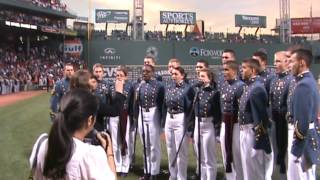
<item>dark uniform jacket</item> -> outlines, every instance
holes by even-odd
[[[162,118],[161,115],[163,105],[164,95],[164,88],[163,83],[155,79],[150,79],[152,80],[144,81],[144,80],[140,82],[141,83],[135,85],[134,90],[135,88],[134,113],[134,118],[138,120],[139,111],[139,107],[145,108],[147,110],[154,107],[157,107],[160,113],[160,118]]]
[[[263,150],[267,153],[271,153],[271,148],[267,130],[268,122],[268,118],[267,107],[268,105],[267,98],[268,100],[267,93],[264,86],[259,79],[258,75],[257,77],[252,78],[245,83],[248,84],[244,87],[244,91],[240,99],[239,114],[239,119],[238,117],[240,127],[247,124],[253,124],[253,129],[255,136],[254,149]]]
[[[291,153],[297,157],[301,157],[303,155],[307,160],[313,164],[320,164],[320,153],[319,132],[317,116],[318,116],[319,104],[319,94],[316,82],[311,72],[305,72],[296,77],[296,85],[295,89],[293,93],[292,106],[292,121],[295,127],[294,134],[294,140],[292,146]]]
[[[189,121],[188,117],[190,116],[194,94],[193,90],[189,84],[188,84],[184,81],[180,82],[182,83],[178,83],[172,82],[170,86],[165,89],[165,99],[162,114],[163,119],[162,124],[161,124],[163,128],[165,124],[165,120],[167,112],[172,115],[174,114],[185,113],[185,120]],[[184,122],[187,123],[189,123],[188,122]]]
[[[50,102],[50,107],[51,111],[55,113],[58,112],[58,104],[59,104],[62,97],[62,96],[68,92],[70,87],[70,83],[69,79],[64,78],[58,81],[57,81],[52,92],[52,96]]]

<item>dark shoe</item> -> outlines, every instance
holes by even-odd
[[[145,175],[141,177],[140,176],[139,180],[151,180],[151,176],[149,175]]]
[[[198,174],[194,174],[189,178],[192,180],[197,180],[201,178],[198,178]]]
[[[127,177],[128,175],[128,173],[121,173],[121,175],[119,176],[123,177]]]
[[[151,180],[157,180],[157,176],[159,175],[151,175]]]

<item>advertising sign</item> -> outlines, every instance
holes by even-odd
[[[182,12],[164,11],[160,11],[160,24],[185,24],[192,25],[196,23],[196,13],[194,12]]]
[[[291,33],[294,34],[305,34],[320,33],[320,17],[314,17],[312,18],[291,18]]]
[[[238,27],[257,27],[266,28],[266,16],[262,16],[248,15],[235,15],[235,26]]]
[[[80,57],[83,51],[83,45],[80,39],[74,39],[72,40],[65,40],[64,43],[64,53],[79,57]]]
[[[119,10],[101,9],[96,9],[95,13],[95,22],[98,23],[128,23],[129,21],[129,10]]]

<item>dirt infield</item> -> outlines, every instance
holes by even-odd
[[[0,95],[0,107],[3,107],[14,103],[20,101],[28,99],[33,97],[47,92],[48,91],[43,90],[40,90],[36,91],[31,91],[15,93],[6,95]]]

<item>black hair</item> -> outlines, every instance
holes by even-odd
[[[75,89],[70,91],[65,95],[61,99],[59,112],[55,115],[55,120],[51,128],[48,139],[48,145],[47,152],[45,157],[43,173],[44,176],[51,179],[60,179],[65,177],[66,173],[66,167],[72,156],[74,144],[73,139],[73,133],[85,127],[89,117],[91,116],[95,117],[98,107],[98,103],[96,97],[88,91],[84,89]]]
[[[234,61],[228,61],[225,63],[223,64],[225,65],[229,68],[236,72],[238,72],[238,64]]]
[[[255,70],[258,75],[261,71],[262,71],[261,66],[258,60],[257,59],[249,58],[242,61],[244,62],[241,63],[246,63],[250,66],[249,67]]]
[[[263,62],[267,63],[267,54],[261,51],[257,51],[253,53],[253,56],[261,57],[260,58]]]
[[[292,54],[296,54],[298,60],[302,60],[305,61],[307,67],[309,68],[312,62],[313,56],[311,51],[307,49],[301,49],[303,48],[295,50],[292,53]]]
[[[223,53],[229,53],[233,55],[235,58],[235,51],[231,49],[225,49],[224,48]]]
[[[183,68],[179,66],[180,67],[173,68],[178,71],[179,71],[182,76],[183,74],[183,78],[186,79],[187,75],[185,72],[184,68]]]
[[[205,68],[209,68],[209,65],[208,61],[201,59],[197,61],[197,63],[201,63],[204,64]]]
[[[210,81],[210,84],[214,86],[215,87],[216,87],[215,76],[213,72],[211,70],[207,69],[203,69],[198,72],[205,72],[207,75]]]
[[[154,74],[154,70],[155,71],[153,66],[148,64],[145,64],[144,67],[149,67],[152,71]]]

